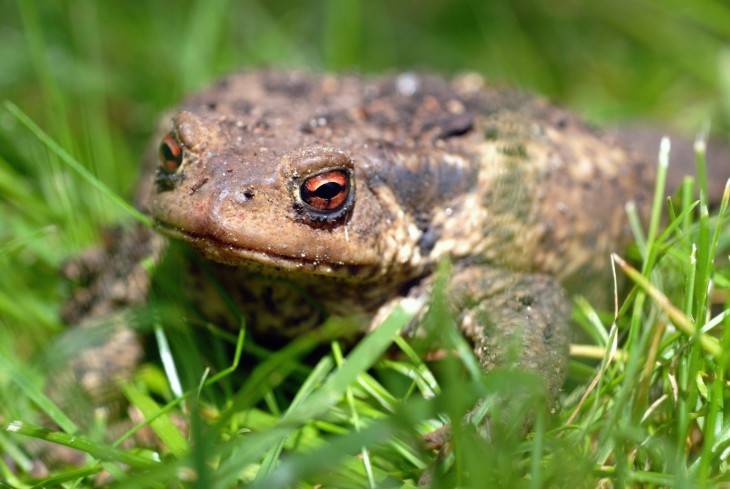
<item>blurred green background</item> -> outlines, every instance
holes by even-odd
[[[412,69],[445,72],[476,71],[495,81],[535,91],[572,107],[593,121],[646,117],[693,130],[708,117],[720,128],[726,128],[730,110],[727,94],[730,75],[730,4],[716,0],[499,0],[495,1],[341,0],[310,1],[200,0],[109,2],[86,0],[42,2],[1,0],[0,11],[0,93],[37,118],[67,116],[73,125],[90,104],[103,102],[109,111],[110,125],[132,144],[130,157],[154,125],[159,110],[175,103],[186,92],[202,85],[216,75],[250,65],[305,66],[316,70],[376,72]],[[64,100],[66,107],[55,106]]]
[[[461,0],[328,0],[320,1],[244,0],[64,1],[0,0],[0,99],[13,102],[115,192],[128,199],[136,179],[136,165],[163,109],[173,106],[187,92],[223,73],[247,66],[302,66],[317,70],[375,73],[412,69],[444,72],[477,71],[495,82],[537,92],[570,107],[597,124],[640,119],[693,132],[708,120],[716,131],[725,132],[730,125],[730,6],[725,0]],[[60,327],[57,310],[68,292],[57,271],[61,262],[98,239],[100,224],[117,220],[123,213],[104,196],[76,177],[2,106],[0,110],[0,268],[0,330],[26,333],[31,325],[38,342]],[[36,341],[24,345],[31,351]]]
[[[148,134],[159,108],[175,103],[185,91],[201,86],[212,77],[248,65],[306,66],[316,70],[374,72],[409,69],[432,70],[448,73],[474,69],[491,79],[535,91],[574,108],[595,121],[640,116],[693,126],[709,116],[725,128],[728,112],[727,90],[729,65],[730,5],[722,0],[499,0],[495,1],[339,0],[312,1],[198,0],[107,2],[86,0],[43,2],[3,0],[0,5],[0,92],[38,117],[49,107],[48,78],[53,78],[67,99],[80,102],[70,112],[78,112],[88,101],[102,97],[108,101],[113,123],[127,135]]]

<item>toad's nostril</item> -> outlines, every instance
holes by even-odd
[[[255,195],[253,190],[249,188],[237,191],[235,194],[234,199],[238,204],[243,204],[248,202],[252,200]]]

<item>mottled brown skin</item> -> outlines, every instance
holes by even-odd
[[[186,287],[189,300],[202,300],[201,308],[217,321],[225,307],[206,292],[214,281],[230,294],[258,333],[293,336],[320,323],[326,315],[355,315],[370,329],[396,299],[427,294],[436,265],[447,257],[454,265],[448,290],[462,327],[486,370],[505,364],[517,349],[517,363],[543,375],[553,397],[564,380],[567,358],[571,291],[590,295],[595,282],[604,290],[611,252],[620,251],[627,238],[624,202],[644,199],[651,186],[651,169],[584,125],[572,115],[537,98],[515,92],[486,87],[476,74],[445,81],[437,76],[408,74],[383,78],[319,75],[302,72],[252,71],[223,78],[212,87],[187,99],[165,127],[161,164],[156,156],[148,158],[137,202],[164,235],[186,242],[212,263],[212,280],[195,271]],[[334,171],[351,179],[346,203],[334,211],[319,211],[303,203],[302,186],[322,171]],[[83,302],[77,297],[69,309],[84,311],[73,320],[97,318],[111,309],[103,286],[97,285]],[[121,239],[118,248],[146,249],[148,254],[161,255],[166,240],[148,230],[138,230],[136,236]],[[109,283],[124,272],[118,260],[110,258]],[[130,303],[136,303],[141,289],[127,286],[126,292]],[[136,278],[146,295],[150,280]]]

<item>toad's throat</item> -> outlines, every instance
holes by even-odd
[[[372,267],[362,264],[332,263],[300,256],[293,256],[275,252],[268,249],[264,251],[238,245],[208,234],[192,233],[158,220],[156,224],[157,228],[166,235],[185,242],[201,252],[205,257],[214,261],[228,265],[252,268],[269,268],[274,270],[293,271],[315,275],[334,276],[360,276],[370,274]]]

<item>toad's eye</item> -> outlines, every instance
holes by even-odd
[[[159,157],[162,170],[167,173],[173,173],[179,168],[182,162],[183,156],[182,148],[171,132],[163,138],[159,148]]]
[[[302,201],[313,209],[323,212],[333,212],[340,209],[346,202],[351,188],[350,179],[348,172],[341,170],[331,170],[320,174],[310,177],[303,182],[300,188],[300,196]]]

